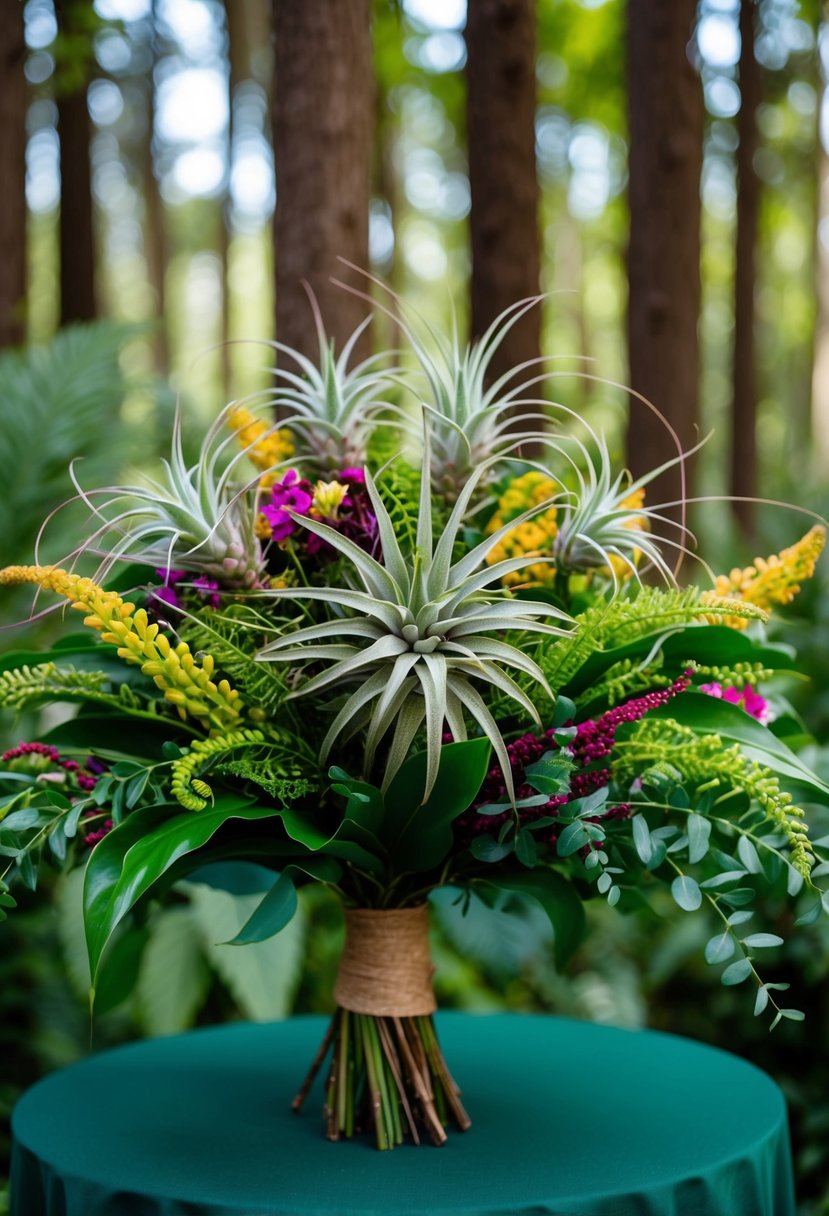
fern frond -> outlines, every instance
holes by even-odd
[[[0,708],[16,711],[33,707],[50,700],[77,701],[93,699],[119,705],[119,696],[104,693],[110,678],[104,672],[84,671],[69,667],[59,669],[53,661],[31,667],[26,665],[0,673]]]
[[[738,744],[729,745],[717,734],[701,735],[672,719],[658,719],[645,717],[636,726],[628,740],[617,742],[618,756],[614,774],[621,782],[630,782],[648,768],[655,768],[670,775],[678,773],[689,783],[744,791],[764,814],[768,822],[784,836],[789,849],[791,865],[805,878],[809,878],[814,857],[803,810],[793,804],[791,795],[782,789],[779,781],[771,770],[744,755]]]
[[[300,726],[292,704],[282,705],[290,689],[284,678],[284,673],[274,665],[259,663],[254,660],[255,653],[273,632],[273,622],[265,622],[254,608],[243,605],[231,605],[224,612],[211,614],[209,618],[189,618],[180,627],[181,635],[195,653],[204,650],[213,656],[218,667],[226,673],[251,709],[253,719],[272,718],[278,711],[283,724]]]
[[[253,781],[283,802],[297,797],[313,788],[306,776],[309,767],[314,767],[314,760],[303,748],[301,741],[288,733],[273,733],[268,738],[262,730],[239,729],[205,740],[195,740],[187,753],[173,762],[171,788],[173,795],[188,810],[201,811],[212,798],[212,789],[202,776],[211,769],[219,773]]]
[[[717,597],[693,587],[685,589],[643,586],[633,595],[621,595],[606,603],[594,605],[576,617],[578,628],[569,636],[558,639],[546,648],[539,662],[551,687],[560,688],[566,685],[593,653],[614,648],[663,631],[740,615],[745,620],[767,620],[767,614],[753,605],[727,598]]]

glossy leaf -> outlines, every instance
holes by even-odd
[[[453,844],[452,824],[471,804],[481,788],[489,766],[490,746],[488,739],[481,738],[446,745],[441,748],[439,769],[434,785],[425,802],[427,753],[419,753],[405,762],[391,783],[385,797],[386,810],[382,838],[396,864],[405,871],[422,872],[436,867],[446,857]]]
[[[134,813],[95,847],[87,864],[84,888],[84,911],[87,945],[94,989],[103,952],[116,927],[131,909],[174,864],[187,855],[199,851],[229,818],[253,819],[273,818],[273,808],[258,806],[238,797],[221,796],[213,808],[197,812],[181,812],[179,805],[148,808]]]

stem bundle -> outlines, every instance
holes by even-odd
[[[369,1015],[338,1007],[307,1077],[292,1104],[294,1111],[299,1112],[319,1070],[331,1051],[324,1114],[328,1139],[349,1138],[359,1132],[373,1130],[378,1148],[384,1151],[402,1143],[407,1134],[418,1145],[424,1132],[438,1147],[447,1140],[446,1127],[450,1117],[462,1131],[472,1124],[460,1100],[460,1093],[443,1058],[431,1015],[406,1017]]]

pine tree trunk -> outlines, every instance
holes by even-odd
[[[87,102],[87,88],[85,84],[61,92],[58,98],[58,128],[60,147],[60,208],[59,231],[60,259],[60,325],[64,326],[75,322],[92,320],[97,315],[95,281],[95,247],[90,153],[91,123]],[[72,37],[78,0],[60,0],[56,5],[59,28],[62,34]]]
[[[467,124],[471,206],[470,219],[472,258],[471,287],[471,336],[479,338],[496,316],[514,302],[538,294],[540,273],[539,195],[535,156],[536,64],[536,21],[534,0],[469,0],[466,29]],[[492,379],[540,353],[540,308],[533,308],[511,330],[494,356],[490,371]]]
[[[760,184],[753,164],[758,142],[756,117],[762,94],[762,72],[754,52],[755,26],[757,6],[755,0],[741,0],[739,19],[741,42],[739,73],[741,103],[737,118],[738,147],[736,154],[737,178],[737,219],[734,310],[733,391],[730,478],[730,493],[737,500],[757,496],[757,445],[756,441],[757,403],[755,350],[755,305],[756,251],[760,197]],[[750,537],[754,531],[755,508],[752,502],[734,501],[734,514],[744,533]]]
[[[339,349],[368,311],[365,302],[331,283],[330,278],[354,278],[338,260],[339,256],[368,271],[368,229],[373,117],[372,57],[369,0],[274,0],[276,35],[274,121],[274,142],[277,200],[275,218],[276,325],[278,339],[310,357],[318,358],[318,342],[303,282],[307,282],[319,302],[327,331]]]
[[[695,443],[698,414],[700,275],[700,179],[702,158],[703,106],[701,83],[689,50],[696,23],[696,0],[628,0],[629,196],[630,206],[628,340],[631,387],[660,409],[686,450]],[[678,455],[676,442],[669,431],[643,404],[632,399],[628,438],[628,463],[637,476]],[[660,477],[647,494],[650,502],[672,502],[680,498],[681,475],[676,467]]]
[[[0,278],[0,349],[23,342],[25,329],[26,249],[25,149],[26,139],[26,87],[24,68],[26,55],[24,36],[23,7],[19,2],[0,5],[0,129],[0,178],[2,182],[3,198],[0,208],[0,257],[3,263]]]

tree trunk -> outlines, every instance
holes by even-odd
[[[540,272],[539,191],[535,160],[536,62],[536,24],[534,0],[469,0],[465,35],[467,50],[467,110],[472,263],[471,280],[471,336],[480,337],[497,315],[514,302],[538,294]],[[493,359],[489,373],[493,378],[540,354],[540,308],[531,309],[509,332]]]
[[[60,209],[59,232],[60,258],[60,326],[92,319],[97,315],[95,283],[95,249],[90,155],[91,123],[87,102],[87,82],[77,85],[73,81],[62,86],[57,100],[60,153]],[[82,20],[79,31],[75,31],[75,18],[80,15],[76,0],[59,0],[56,7],[60,33],[71,38],[77,32],[85,32]]]
[[[0,138],[0,180],[3,184],[3,201],[0,207],[0,257],[3,263],[0,278],[0,348],[16,345],[23,341],[25,329],[26,251],[25,147],[26,139],[26,87],[24,69],[26,55],[24,36],[23,6],[20,2],[0,5]]]
[[[158,57],[157,39],[154,33],[150,41],[151,64],[146,81],[146,126],[141,149],[144,207],[144,252],[148,280],[155,298],[155,319],[154,344],[156,368],[159,374],[166,375],[169,370],[169,344],[166,314],[166,286],[167,244],[164,211],[155,165],[154,149],[156,100],[155,69]],[[152,29],[156,29],[156,3],[152,5]]]
[[[815,242],[815,281],[817,304],[814,339],[811,403],[811,434],[813,446],[812,472],[819,477],[825,477],[825,471],[829,465],[829,241],[826,234],[829,229],[829,155],[822,139],[821,128],[822,108],[819,101],[817,108],[816,133],[816,208],[814,238]],[[819,78],[817,92],[819,99],[825,97],[829,82],[821,68],[821,59],[818,55]]]
[[[739,20],[741,40],[739,71],[741,103],[737,118],[738,146],[736,154],[737,178],[737,219],[734,305],[735,319],[733,362],[733,393],[730,476],[730,492],[735,500],[754,497],[757,492],[757,445],[756,441],[757,401],[755,354],[755,265],[760,196],[760,185],[753,164],[758,142],[756,116],[762,96],[762,70],[754,54],[756,0],[741,0]],[[746,536],[754,534],[755,506],[751,502],[733,501],[734,514]]]
[[[339,349],[366,314],[366,303],[329,281],[349,275],[338,256],[368,270],[368,229],[372,144],[373,92],[369,0],[273,0],[276,32],[274,139],[277,198],[275,228],[276,323],[278,339],[314,359],[319,355],[317,338],[303,282],[307,282],[319,303],[328,334]]]
[[[697,329],[700,305],[700,179],[702,159],[703,104],[701,83],[688,51],[695,29],[697,0],[628,0],[629,200],[630,205],[628,339],[631,388],[659,408],[686,451],[696,441],[698,412],[699,347]],[[644,405],[633,398],[628,433],[628,463],[634,475],[640,475],[677,455],[677,443],[668,428]],[[659,477],[647,494],[651,503],[672,502],[680,498],[681,480],[678,467]],[[679,519],[678,510],[668,513]]]

